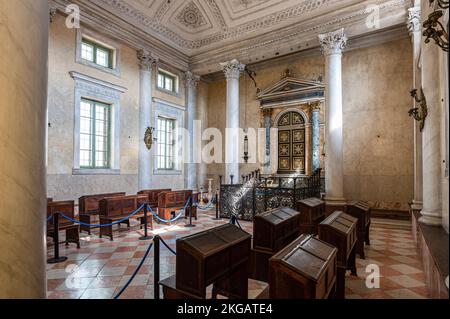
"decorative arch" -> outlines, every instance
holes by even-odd
[[[306,124],[310,123],[310,118],[306,112],[303,109],[297,108],[292,107],[284,110],[278,114],[277,115],[273,123],[275,127],[278,127],[278,124],[281,118],[282,117],[286,114],[292,112],[296,112],[301,114]]]

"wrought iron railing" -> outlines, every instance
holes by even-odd
[[[242,220],[252,221],[255,216],[271,209],[282,207],[286,207],[295,208],[297,201],[312,197],[320,197],[324,190],[324,180],[321,176],[321,170],[319,169],[311,177],[265,177],[258,173],[250,178],[243,178],[243,183],[230,185],[222,184],[220,188],[220,214],[222,218],[229,218],[233,215]]]

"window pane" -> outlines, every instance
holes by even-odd
[[[108,67],[109,67],[109,52],[100,48],[98,48],[96,53],[97,55],[97,64],[101,66]]]
[[[94,62],[94,46],[90,44],[86,43],[82,43],[82,47],[81,51],[82,59],[88,60],[89,61]]]

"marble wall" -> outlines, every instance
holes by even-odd
[[[77,199],[80,195],[122,191],[132,194],[138,192],[139,152],[138,148],[139,140],[144,137],[139,136],[139,68],[136,50],[109,39],[91,30],[86,30],[90,35],[119,49],[119,74],[113,74],[76,62],[76,49],[77,29],[66,29],[64,16],[57,14],[50,27],[49,54],[48,127],[48,196],[58,200],[64,200]],[[75,81],[69,74],[72,70],[81,74],[125,88],[126,92],[120,96],[120,172],[113,172],[109,174],[98,174],[92,175],[74,173],[74,134]],[[157,65],[153,69],[153,97],[158,100],[179,106],[183,108],[185,104],[185,91],[183,81],[180,73],[180,89],[178,94],[170,94],[156,89]],[[184,171],[175,176],[152,174],[152,188],[171,187],[175,189],[184,189]],[[160,63],[159,66],[173,73],[180,72]],[[152,150],[154,156],[155,147]]]
[[[0,299],[10,298],[33,299],[46,298],[46,251],[45,228],[46,213],[45,152],[45,128],[47,88],[48,30],[48,0],[36,0],[32,1],[22,0],[0,0],[0,175],[0,192],[2,196],[0,203]]]
[[[346,51],[343,56],[344,114],[344,190],[346,199],[357,199],[370,201],[374,208],[408,211],[408,202],[413,198],[413,134],[411,128],[411,120],[408,116],[408,111],[411,107],[410,90],[412,76],[411,45],[406,35],[403,39],[363,48]],[[283,58],[251,66],[257,73],[257,81],[262,90],[280,81],[286,68],[291,68],[295,77],[315,79],[324,74],[324,59],[319,52],[314,51],[299,57]],[[241,80],[241,127],[262,128],[262,119],[253,83],[243,76]],[[226,109],[226,83],[224,79],[209,84],[209,110],[208,114],[209,126],[224,130]],[[208,166],[208,175],[224,174],[224,165],[217,164]],[[257,165],[241,165],[242,173],[259,167]],[[321,156],[323,152],[323,136],[324,110],[321,114],[322,131],[321,136]],[[320,162],[323,168],[323,156]]]

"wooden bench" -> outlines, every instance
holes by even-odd
[[[127,196],[108,198],[102,199],[99,204],[100,214],[100,224],[107,225],[122,220],[138,209],[138,208],[147,203],[147,196],[143,195],[135,195],[131,196]],[[109,236],[113,242],[113,230],[112,225],[104,227],[100,227],[100,239],[104,236]],[[141,224],[141,228],[144,224],[144,208],[139,212],[131,217],[140,220]],[[148,224],[153,229],[153,219],[151,218],[151,214],[148,214]],[[121,224],[126,224],[129,229],[130,227],[130,218],[120,223]]]
[[[58,213],[62,214],[72,219],[75,219],[75,201],[59,201],[61,202],[48,201],[47,208],[47,218],[49,218],[55,214]],[[80,248],[79,226],[73,222],[70,221],[64,218],[60,214],[58,230],[60,231],[66,231],[66,237],[65,242],[67,246],[70,242],[76,244],[78,249]],[[47,223],[47,236],[54,239],[54,218],[50,218]]]
[[[116,197],[124,196],[127,194],[123,192],[118,193],[100,194],[83,196],[79,198],[79,216],[80,222],[85,223],[83,224],[91,225],[91,216],[99,216],[99,203],[102,199]],[[87,232],[90,236],[92,227],[80,225],[80,230]]]
[[[188,206],[185,212],[185,218],[188,218],[190,215],[190,210],[192,206],[192,217],[197,220],[197,208],[193,204],[198,202],[198,193],[194,194],[189,190],[185,190],[183,191],[177,191],[163,192],[158,195],[158,213],[159,217],[166,220],[170,220],[175,216],[177,211],[184,209],[185,206],[190,197],[193,205],[188,205]]]
[[[155,189],[153,190],[143,190],[139,192],[138,191],[138,195],[146,195],[148,198],[148,203],[151,208],[155,211],[157,210],[158,206],[158,196],[163,192],[170,192],[173,190],[169,189]]]

